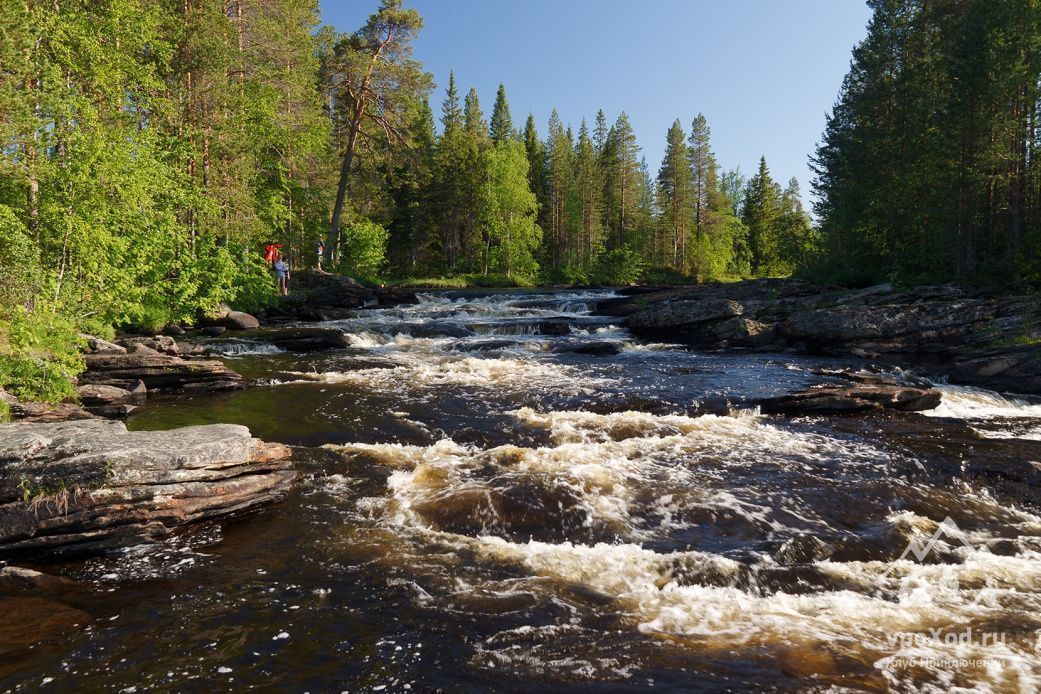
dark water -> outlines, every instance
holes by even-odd
[[[259,437],[294,445],[302,481],[284,502],[244,516],[192,528],[158,545],[136,547],[117,555],[44,568],[81,582],[65,593],[1,597],[11,619],[0,631],[0,681],[4,687],[191,690],[256,686],[305,691],[529,691],[718,690],[935,689],[1033,690],[1041,677],[1041,516],[1030,486],[1007,476],[1041,462],[1041,406],[975,390],[945,387],[945,404],[933,414],[840,419],[763,417],[744,407],[746,400],[825,382],[813,370],[838,363],[779,355],[703,354],[668,345],[640,344],[594,311],[598,294],[512,293],[481,297],[431,296],[418,306],[368,311],[332,324],[352,334],[353,349],[314,355],[282,353],[248,342],[223,342],[231,368],[271,384],[240,392],[154,400],[129,423],[140,430],[224,421],[245,424]],[[926,556],[899,558],[912,541],[924,545],[939,532]]]

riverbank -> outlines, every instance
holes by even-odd
[[[633,335],[647,339],[676,341],[703,349],[793,353],[867,359],[892,367],[915,368],[956,383],[1021,394],[1041,394],[1041,299],[1030,296],[999,296],[949,285],[920,287],[897,291],[887,284],[854,291],[793,280],[765,279],[723,284],[657,288],[639,287],[621,290],[625,296],[599,303],[598,311],[621,318]]]

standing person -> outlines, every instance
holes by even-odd
[[[270,241],[264,244],[264,259],[270,268],[279,255],[279,251],[283,246],[285,244],[277,244]]]
[[[317,271],[320,273],[325,273],[322,267],[322,263],[325,250],[325,246],[323,241],[319,239],[317,246]]]
[[[280,253],[273,267],[276,273],[276,278],[281,295],[285,296],[288,295],[289,275],[289,267]]]

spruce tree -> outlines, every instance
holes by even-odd
[[[493,142],[500,143],[516,138],[516,132],[514,128],[506,95],[504,85],[500,83],[494,104],[492,117],[490,123],[490,135]]]
[[[664,238],[657,249],[672,267],[679,272],[685,272],[688,235],[693,225],[694,203],[694,191],[685,133],[677,118],[667,133],[665,154],[657,178],[659,197],[657,204],[662,214]]]

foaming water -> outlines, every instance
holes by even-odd
[[[836,381],[825,370],[865,364],[775,355],[698,353],[676,345],[641,343],[596,308],[611,292],[429,292],[414,305],[366,309],[321,325],[345,331],[349,348],[310,354],[255,351],[235,355],[233,369],[273,387],[154,400],[130,417],[131,429],[225,421],[247,424],[258,437],[294,444],[301,483],[280,505],[120,554],[48,568],[81,581],[89,592],[59,598],[73,610],[35,604],[31,614],[70,615],[55,633],[12,651],[0,643],[0,683],[28,688],[44,682],[97,689],[277,686],[304,691],[559,691],[566,688],[718,690],[1031,691],[1041,685],[1041,498],[1036,491],[1038,404],[982,391],[943,386],[944,402],[935,413],[843,418],[763,417],[748,401]]]
[[[940,384],[939,388],[944,396],[938,408],[923,413],[932,417],[947,417],[966,420],[975,423],[974,431],[985,438],[1008,439],[1041,440],[1041,403],[1023,398],[1008,396],[978,388]]]

